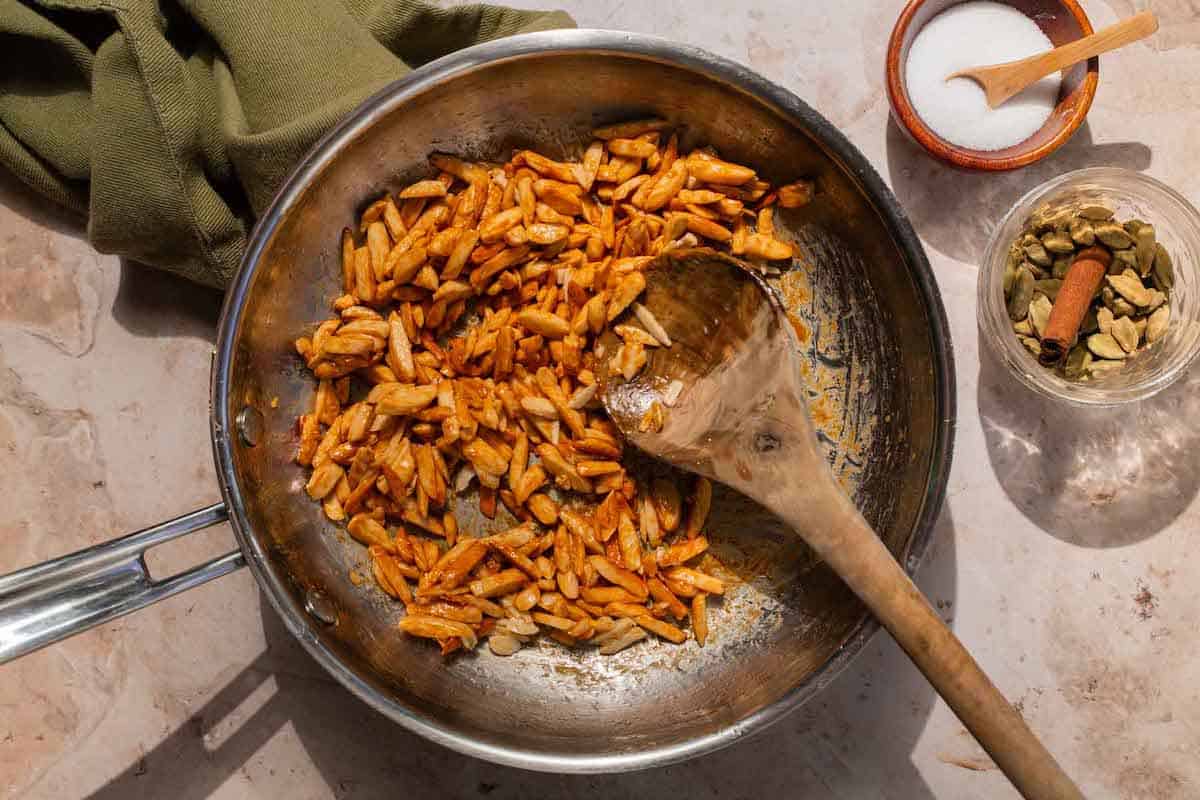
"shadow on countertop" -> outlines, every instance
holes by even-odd
[[[934,795],[911,762],[911,754],[933,708],[935,693],[887,635],[880,632],[842,674],[810,703],[755,737],[686,763],[629,774],[597,775],[546,774],[499,766],[458,754],[413,735],[368,707],[331,679],[288,633],[266,601],[260,606],[268,648],[190,718],[92,796],[92,800],[159,798],[198,800],[212,795],[236,772],[250,778],[275,769],[258,754],[281,730],[290,727],[299,738],[326,786],[308,788],[304,795],[369,800],[388,798],[602,798],[739,798],[772,796],[837,800],[887,796],[916,800],[934,800]],[[917,582],[944,615],[951,619],[956,598],[955,537],[949,508],[943,508]],[[273,680],[275,692],[232,730],[226,718]],[[222,735],[214,747],[207,738],[218,728]]]
[[[57,233],[79,239],[86,239],[86,218],[73,212],[38,194],[14,174],[5,168],[0,167],[0,205],[39,225],[47,227]]]
[[[169,272],[153,268],[122,258],[119,285],[113,302],[112,315],[116,322],[133,335],[140,337],[182,336],[215,342],[224,295],[218,290],[200,285]]]
[[[202,286],[165,271],[148,267],[122,258],[120,280],[112,311],[114,319],[131,334],[141,337],[182,336],[214,341],[223,298],[221,291]],[[87,239],[86,220],[40,196],[5,169],[0,169],[0,205],[37,224],[62,235],[82,240]]]
[[[1153,398],[1112,408],[1076,408],[1042,397],[1016,380],[987,343],[978,341],[981,364],[978,385],[978,405],[989,458],[1000,485],[1021,512],[1044,531],[1064,541],[1083,547],[1103,548],[1130,545],[1155,535],[1187,509],[1200,489],[1200,427],[1194,423],[1200,416],[1200,371],[1194,370]]]
[[[969,172],[951,167],[933,158],[905,135],[889,114],[887,125],[886,141],[888,179],[897,197],[924,242],[946,256],[970,264],[978,264],[988,239],[1003,215],[1025,194],[1046,181],[1064,173],[1092,166],[1114,166],[1139,171],[1149,168],[1152,158],[1151,149],[1140,141],[1094,144],[1087,121],[1061,149],[1039,162],[1023,169],[1006,172]]]

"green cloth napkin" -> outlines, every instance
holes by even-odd
[[[0,0],[0,162],[37,192],[87,218],[89,239],[97,249],[175,272],[200,283],[224,287],[233,277],[255,216],[263,211],[289,170],[325,131],[372,93],[421,64],[468,45],[521,32],[574,26],[564,12],[520,11],[482,4],[442,9],[417,0]]]

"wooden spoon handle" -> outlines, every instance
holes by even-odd
[[[877,617],[1026,800],[1082,800],[1083,795],[953,633],[947,627],[852,504],[830,480],[829,489],[841,498],[841,503],[809,502],[813,495],[800,491],[790,496],[799,499],[808,494],[809,500],[777,503],[788,507],[772,509],[795,528]]]
[[[1139,13],[1090,35],[1015,63],[1036,65],[1041,77],[1063,69],[1077,63],[1131,43],[1153,34],[1158,28],[1158,22],[1154,12],[1148,10]]]
[[[1152,35],[1159,28],[1157,19],[1153,11],[1143,11],[1090,35],[1037,55],[989,68],[995,72],[994,84],[988,92],[988,100],[994,107],[1039,79],[1096,56]]]

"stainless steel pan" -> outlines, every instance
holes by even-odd
[[[945,490],[953,431],[954,381],[946,319],[925,255],[896,201],[867,161],[832,125],[794,96],[744,68],[696,49],[647,36],[582,30],[531,34],[473,47],[419,69],[366,102],[307,154],[259,223],[224,308],[212,373],[212,439],[224,503],[95,548],[0,578],[0,662],[247,565],[289,629],[328,671],[367,703],[414,732],[473,756],[528,768],[567,772],[631,770],[693,757],[755,732],[812,697],[859,651],[878,626],[833,575],[796,546],[767,515],[736,496],[718,493],[709,535],[736,586],[713,613],[714,642],[703,648],[652,642],[609,658],[544,643],[505,660],[484,652],[444,660],[429,643],[409,640],[394,630],[400,606],[348,577],[353,568],[369,574],[362,549],[326,521],[301,490],[304,478],[294,463],[294,419],[310,405],[314,385],[291,350],[293,338],[324,316],[337,289],[338,233],[376,195],[424,172],[427,154],[437,149],[489,159],[529,145],[564,156],[579,149],[593,125],[652,112],[684,125],[686,144],[708,144],[775,181],[810,175],[818,182],[818,201],[779,220],[801,246],[806,267],[777,282],[806,342],[811,403],[832,463],[873,526],[910,571],[926,545]],[[241,549],[163,582],[150,579],[142,556],[148,547],[229,518]]]

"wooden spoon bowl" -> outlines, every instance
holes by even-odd
[[[605,407],[627,440],[654,457],[730,486],[776,514],[821,557],[878,618],[1021,793],[1028,798],[1081,800],[1082,795],[925,599],[833,478],[806,411],[796,336],[783,307],[767,284],[751,269],[734,258],[703,248],[665,253],[647,267],[642,303],[669,337],[669,346],[651,347],[644,367],[632,377],[617,370],[619,341],[614,333],[606,333],[599,371]],[[655,403],[666,405],[675,394],[664,415],[655,413]]]

